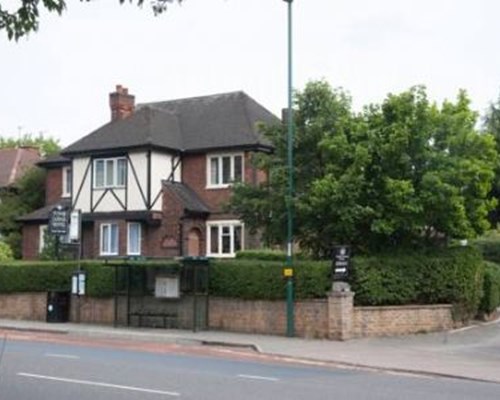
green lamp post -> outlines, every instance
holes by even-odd
[[[288,5],[288,101],[287,124],[288,128],[287,141],[288,186],[286,201],[287,213],[287,238],[286,277],[286,303],[287,325],[287,337],[294,337],[294,301],[293,260],[292,256],[293,250],[293,195],[294,191],[293,182],[293,117],[292,90],[292,6],[293,0],[284,0]]]

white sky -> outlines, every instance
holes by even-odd
[[[68,0],[68,8],[62,17],[42,14],[39,32],[17,42],[9,42],[4,33],[0,33],[0,136],[15,136],[21,133],[40,133],[60,139],[62,145],[67,145],[109,121],[108,95],[118,83],[128,87],[138,103],[242,90],[278,115],[287,102],[287,3],[281,0],[186,0],[182,6],[172,5],[166,14],[156,18],[146,4],[143,9],[128,4],[120,6],[117,0],[96,0],[89,3]],[[500,95],[500,0],[295,0],[293,4],[294,20],[294,88],[302,89],[307,81],[324,78],[334,87],[340,86],[351,92],[356,110],[369,103],[382,101],[389,92],[397,93],[417,84],[426,84],[430,99],[440,102],[445,98],[454,99],[460,87],[466,89],[473,101],[473,107],[481,112]],[[3,5],[18,1],[0,0]]]

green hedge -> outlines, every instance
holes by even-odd
[[[484,314],[489,314],[496,310],[496,308],[500,306],[500,265],[486,261],[485,266],[485,272],[483,288],[483,296],[480,305],[479,311]]]
[[[45,262],[38,261],[34,262],[22,262],[0,263],[0,293],[29,292],[41,292],[53,290],[71,290],[71,275],[77,270],[78,266],[77,262],[71,261],[58,262],[44,261]],[[109,297],[113,294],[114,269],[108,266],[104,266],[102,262],[94,261],[86,261],[81,264],[82,268],[87,274],[87,295],[97,297]]]
[[[472,244],[479,249],[483,256],[485,260],[500,264],[500,233],[496,231],[490,231],[481,237],[473,241]]]
[[[388,305],[449,303],[454,304],[455,318],[466,320],[476,315],[481,298],[484,272],[484,263],[480,253],[477,249],[470,247],[443,249],[438,253],[430,254],[410,254],[398,256],[384,256],[355,258],[353,273],[351,277],[352,290],[356,293],[355,300],[356,305]]]
[[[248,299],[273,300],[284,298],[285,290],[285,280],[282,274],[284,263],[273,261],[249,259],[235,259],[231,260],[212,260],[210,274],[210,293],[214,296]],[[295,299],[318,298],[324,297],[331,286],[329,278],[330,268],[330,262],[299,261],[295,266]]]

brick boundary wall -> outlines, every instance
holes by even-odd
[[[0,318],[20,320],[29,320],[46,321],[47,293],[24,293],[20,294],[15,293],[11,294],[0,294]]]
[[[452,317],[452,307],[448,305],[428,305],[369,307],[353,307],[352,302],[354,294],[350,292],[344,293],[332,292],[327,299],[301,301],[295,302],[295,332],[298,337],[343,340],[353,338],[402,335],[452,329],[455,325]],[[209,301],[209,329],[248,333],[279,335],[286,335],[286,301],[252,301],[236,299],[211,297]],[[46,317],[47,293],[24,293],[20,294],[0,294],[0,318],[44,321]],[[102,299],[81,297],[79,319],[81,323],[114,324],[114,299]],[[70,321],[78,320],[76,299],[72,298]]]
[[[395,306],[373,307],[354,307],[353,316],[352,337],[361,337],[390,336],[439,331],[452,329],[455,325],[452,316],[452,305],[416,305],[414,306]]]

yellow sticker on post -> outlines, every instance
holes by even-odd
[[[283,276],[286,277],[293,277],[294,273],[293,268],[285,267],[283,270]]]

